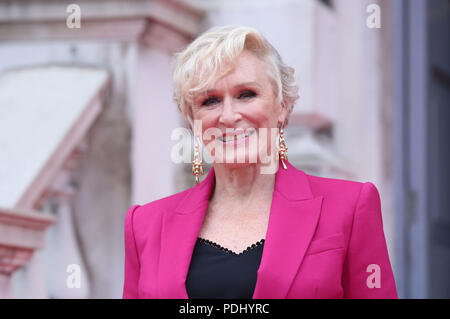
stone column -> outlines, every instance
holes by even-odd
[[[133,137],[132,144],[132,204],[143,204],[156,199],[170,195],[174,192],[175,175],[178,170],[176,165],[171,161],[171,147],[175,142],[170,139],[173,129],[182,126],[182,120],[178,110],[172,99],[172,52],[182,49],[188,43],[189,38],[162,25],[155,23],[150,23],[139,43],[136,63],[139,67],[136,73],[135,81],[136,97],[134,111],[132,115],[133,121],[132,133]]]

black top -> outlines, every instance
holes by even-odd
[[[257,274],[262,255],[264,243],[264,239],[250,246],[245,250],[238,254],[211,241],[199,237],[195,245],[186,281],[186,289],[190,299],[252,299],[256,284]]]

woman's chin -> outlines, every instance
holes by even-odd
[[[255,163],[243,162],[244,163],[234,162],[226,162],[222,163],[219,163],[227,168],[242,168],[247,167],[251,165],[255,165]]]
[[[254,156],[253,157],[246,155],[248,156],[236,157],[238,156],[226,158],[221,160],[216,159],[215,157],[214,162],[215,164],[224,165],[228,168],[233,168],[246,167],[251,165],[255,165],[259,162],[258,158]]]

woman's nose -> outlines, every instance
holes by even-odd
[[[228,126],[233,126],[233,125],[239,118],[239,114],[235,111],[235,106],[231,98],[225,98],[222,105],[222,108],[219,120],[223,125]]]

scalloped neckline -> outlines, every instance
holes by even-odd
[[[247,247],[246,249],[239,253],[233,251],[229,249],[224,247],[217,243],[201,237],[198,237],[197,240],[202,243],[206,244],[210,246],[218,249],[232,255],[240,256],[258,247],[263,245],[266,239],[262,239],[255,243]]]

